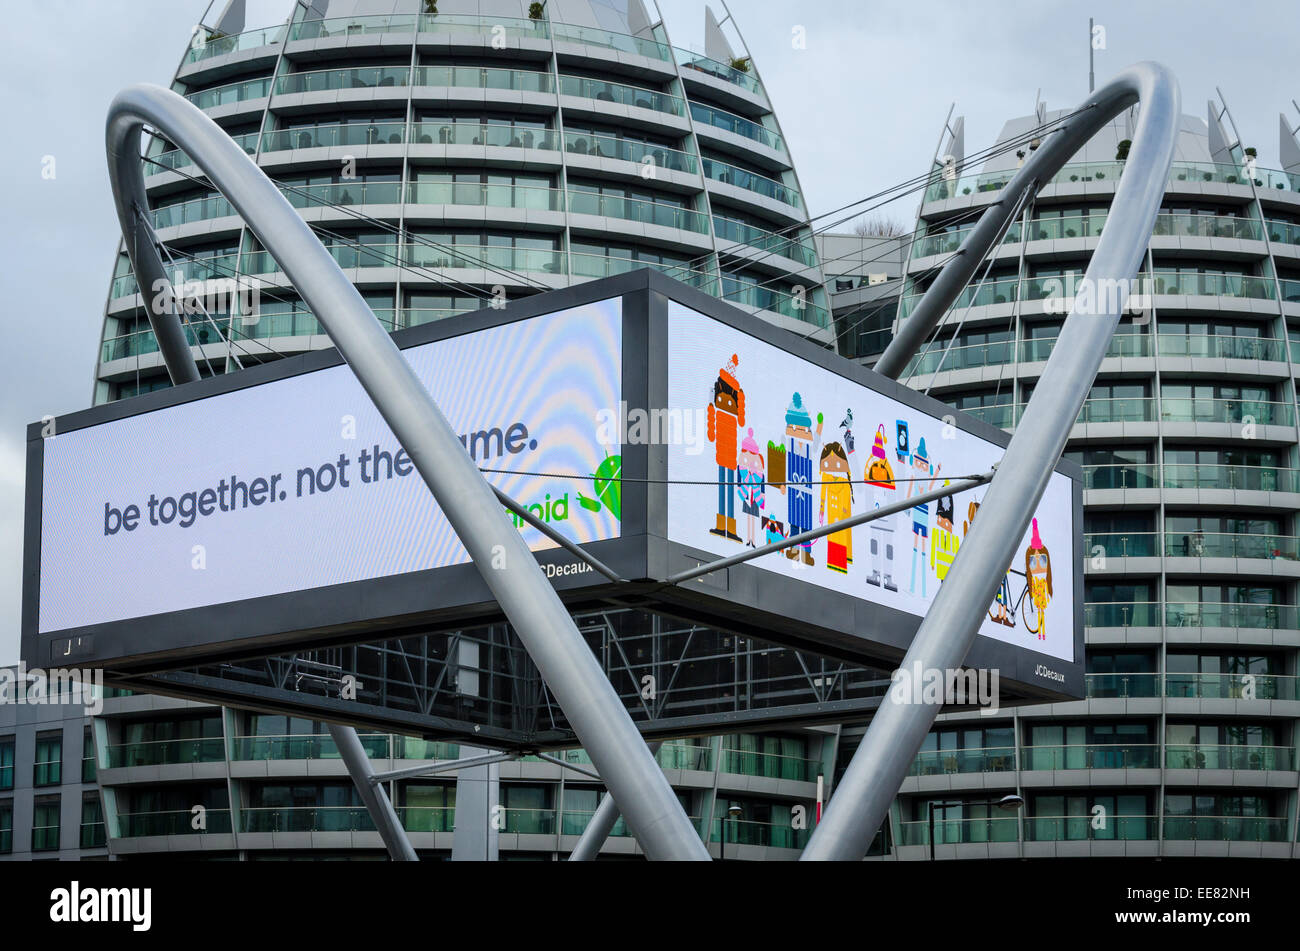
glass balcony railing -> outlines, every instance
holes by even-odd
[[[1007,772],[1016,770],[1016,751],[1014,747],[997,747],[944,750],[924,750],[918,753],[909,770],[909,776],[924,776],[967,773]]]
[[[1014,429],[1019,408],[1014,402],[988,405],[964,407],[961,411],[985,422],[994,427],[1009,430]]]
[[[481,146],[549,150],[557,150],[557,137],[555,131],[504,124],[484,124],[476,122],[416,122],[411,133],[412,144],[428,144],[450,146]]]
[[[809,300],[768,287],[724,279],[723,299],[731,303],[778,314],[823,328],[830,324],[826,308]]]
[[[716,295],[717,291],[717,277],[709,272],[692,269],[687,266],[618,256],[579,252],[571,252],[570,257],[573,276],[592,279],[607,277],[644,268],[654,269],[674,279],[691,285]]]
[[[950,198],[999,191],[1013,178],[1017,169],[970,174],[950,179],[936,177],[926,189],[925,202]],[[1181,186],[1212,183],[1249,186],[1250,182],[1246,169],[1240,166],[1203,163],[1176,163],[1171,167],[1168,183],[1171,190],[1177,192]],[[1089,162],[1065,165],[1051,180],[1050,185],[1116,184],[1122,175],[1124,162]],[[1300,177],[1286,172],[1256,167],[1254,171],[1256,187],[1290,191],[1300,190]]]
[[[1085,627],[1159,627],[1163,616],[1160,602],[1131,602],[1091,602],[1085,604]]]
[[[1189,533],[1167,532],[1164,541],[1166,554],[1171,557],[1185,557],[1204,558],[1209,557],[1295,560],[1300,559],[1300,539],[1288,536],[1235,533]]]
[[[656,41],[635,36],[571,24],[552,22],[551,31],[556,43],[567,43],[585,46],[595,46],[668,62],[672,61],[672,51],[670,47]]]
[[[713,759],[712,746],[692,743],[688,741],[665,741],[655,758],[664,769],[706,771],[713,771]],[[555,755],[570,763],[593,765],[589,756],[583,748],[558,751]]]
[[[791,822],[770,822],[716,817],[711,821],[710,841],[723,843],[724,847],[730,845],[749,845],[773,848],[802,849],[807,843],[811,830],[793,828]]]
[[[289,41],[388,33],[411,33],[416,32],[419,16],[410,14],[378,15],[303,20],[293,24],[289,34]]]
[[[594,811],[573,810],[566,809],[562,814],[561,825],[561,834],[575,836],[581,835],[586,829],[594,815]],[[632,835],[626,824],[624,818],[620,815],[609,835],[619,837],[627,837]]]
[[[201,30],[197,32],[186,55],[185,63],[192,64],[221,55],[269,46],[283,41],[285,30],[284,25],[274,27],[250,31],[235,35],[215,36]]]
[[[317,208],[329,205],[401,204],[403,183],[382,181],[370,182],[358,180],[314,185],[295,185],[291,187],[281,186],[281,191],[293,206],[300,209]]]
[[[1026,817],[1024,824],[1025,841],[1047,842],[1052,841],[1140,841],[1156,839],[1159,822],[1158,817],[1150,816],[1106,815],[1098,827],[1093,816]]]
[[[1165,605],[1165,624],[1170,627],[1216,627],[1279,630],[1297,627],[1296,605],[1225,602],[1170,602]]]
[[[1270,242],[1278,244],[1300,245],[1300,224],[1277,220],[1267,219],[1265,224]]]
[[[1159,533],[1135,533],[1089,533],[1085,535],[1085,556],[1091,558],[1099,547],[1104,557],[1152,557],[1160,555]]]
[[[1163,467],[1162,484],[1166,488],[1250,490],[1261,491],[1300,492],[1300,481],[1297,477],[1297,470],[1262,466],[1221,465],[1215,464],[1176,464],[1166,463]]]
[[[337,748],[328,734],[303,734],[297,735],[242,736],[233,738],[233,759],[241,761],[262,760],[312,760],[329,759],[336,760],[340,758]],[[372,758],[388,758],[390,754],[390,737],[384,734],[362,734],[359,738],[368,756]]]
[[[934,823],[934,840],[936,845],[959,844],[981,844],[1018,841],[1019,836],[1019,818],[1015,815],[965,819],[946,819],[936,815]],[[899,846],[928,846],[930,842],[929,825],[928,819],[899,823]]]
[[[1153,463],[1124,464],[1083,466],[1084,488],[1090,490],[1155,488],[1159,483],[1158,466]]]
[[[1170,698],[1223,699],[1300,700],[1299,677],[1285,675],[1234,673],[1165,673],[1164,678],[1164,696]]]
[[[156,208],[150,211],[154,227],[159,229],[193,223],[222,217],[238,215],[236,210],[223,195],[211,195],[201,198]]]
[[[334,244],[327,246],[327,250],[341,268],[345,269],[399,266],[398,246],[395,239],[389,242],[359,245],[349,244]],[[274,274],[281,270],[278,263],[269,252],[265,251],[245,252],[242,262],[244,273],[254,275]]]
[[[705,234],[709,234],[708,219],[703,213],[670,204],[627,198],[617,195],[608,195],[571,188],[568,193],[569,211],[575,214],[598,215]]]
[[[286,74],[277,78],[275,88],[277,95],[320,92],[347,89],[393,87],[407,87],[411,77],[410,66],[392,67],[376,66],[310,71]]]
[[[1162,356],[1241,359],[1259,361],[1286,361],[1283,341],[1256,337],[1221,335],[1191,335],[1160,333],[1156,335],[1158,354]]]
[[[919,374],[929,374],[939,371],[952,371],[1007,364],[1012,362],[1015,349],[1015,343],[1008,340],[989,343],[955,345],[949,348],[945,343],[936,343],[928,350],[912,358],[903,377]]]
[[[352,146],[394,145],[406,142],[406,124],[401,121],[360,123],[303,127],[263,132],[261,147],[262,153],[299,149]]]
[[[640,87],[577,76],[560,75],[560,93],[565,96],[609,102],[683,117],[685,113],[685,101],[679,97]]]
[[[557,821],[557,812],[553,809],[523,809],[503,808],[498,814],[503,825],[500,831],[509,834],[553,835],[556,831]]]
[[[1275,300],[1275,287],[1272,279],[1247,275],[1167,271],[1156,270],[1151,279],[1151,291],[1158,295],[1188,295]]]
[[[406,200],[412,204],[515,208],[545,211],[564,211],[564,192],[558,189],[510,184],[489,184],[465,182],[413,182],[406,186]]]
[[[404,829],[410,832],[454,832],[455,812],[454,806],[440,807],[421,807],[406,806],[397,808],[398,817]]]
[[[722,748],[720,752],[721,757],[720,772],[814,783],[823,769],[819,760],[767,752]]]
[[[1153,232],[1154,236],[1216,238],[1262,241],[1264,229],[1260,221],[1242,217],[1222,215],[1159,214]]]
[[[1086,400],[1076,420],[1080,424],[1155,421],[1155,401],[1151,398],[1095,398]]]
[[[488,40],[498,36],[520,39],[546,40],[549,36],[548,21],[544,19],[535,20],[519,18],[442,14],[395,14],[359,16],[300,21],[293,26],[289,36],[289,40],[307,40],[388,33],[412,33],[471,36]]]
[[[740,221],[715,214],[713,219],[715,236],[721,241],[730,241],[793,260],[807,267],[818,267],[818,258],[815,247],[805,244],[801,240],[764,230]]]
[[[723,80],[757,95],[763,95],[761,84],[751,73],[696,53],[674,47],[673,51],[677,64],[684,69],[694,70]]]
[[[1292,403],[1269,402],[1249,400],[1203,398],[1177,398],[1165,396],[1161,400],[1161,418],[1166,421],[1186,421],[1293,426],[1294,421],[1294,408]]]
[[[121,837],[125,838],[199,834],[230,834],[232,830],[231,813],[228,809],[209,809],[204,810],[201,823],[198,815],[189,810],[131,813],[120,814],[118,818]]]
[[[101,362],[128,358],[158,352],[158,344],[152,330],[143,330],[104,340],[101,347]],[[191,346],[199,346],[224,342],[225,337],[209,324],[205,323],[201,325],[183,324],[183,329]]]
[[[374,825],[366,807],[349,807],[307,806],[303,807],[270,807],[242,808],[239,813],[240,832],[245,833],[334,832],[357,832],[374,831]]]
[[[801,210],[803,206],[801,197],[798,191],[780,182],[734,166],[711,159],[705,158],[702,163],[705,178],[747,190]]]
[[[407,308],[400,311],[401,329],[429,323],[471,311],[478,308],[463,309],[451,308]]]
[[[1070,745],[1037,745],[1024,747],[1021,768],[1027,770],[1120,769],[1157,767],[1159,746],[1155,744],[1074,744]]]
[[[1156,673],[1130,672],[1132,673],[1091,673],[1085,675],[1086,697],[1091,698],[1153,698],[1159,696],[1160,675]]]
[[[538,93],[555,93],[555,80],[553,74],[541,71],[471,66],[422,66],[415,68],[413,84],[418,87],[447,87],[518,91]]]
[[[540,272],[548,274],[565,274],[564,253],[554,250],[500,246],[454,245],[445,247],[408,243],[404,251],[404,259],[407,266],[443,269],[483,268],[522,272]]]
[[[1289,840],[1287,819],[1275,817],[1219,816],[1167,816],[1163,819],[1163,837],[1167,840],[1284,842]]]
[[[590,155],[596,157],[644,164],[648,158],[653,166],[691,174],[698,172],[699,164],[696,156],[686,152],[638,141],[623,139],[614,136],[592,134],[580,132],[566,132],[564,136],[566,152],[577,155]]]
[[[271,77],[260,77],[255,79],[232,83],[186,94],[185,98],[203,111],[226,105],[263,98],[269,94],[271,86]]]
[[[183,168],[193,164],[193,160],[181,150],[173,149],[154,155],[149,155],[147,164],[152,163],[146,174],[159,174],[165,170],[173,170]],[[230,137],[246,154],[253,155],[257,153],[260,136],[257,131]]]
[[[275,338],[323,335],[325,331],[316,318],[309,311],[297,309],[259,315],[256,321],[242,321],[236,325],[232,337],[236,340],[263,340]]]
[[[109,746],[106,751],[109,768],[113,768],[218,762],[225,761],[225,741],[220,737],[197,738],[155,741]]]
[[[754,121],[717,108],[697,103],[691,103],[691,115],[697,125],[720,129],[751,140],[774,150],[782,152],[787,151],[783,139],[775,132]]]
[[[1138,333],[1118,333],[1111,338],[1106,353],[1107,358],[1134,357],[1151,356],[1151,335]],[[1045,362],[1055,347],[1057,337],[1022,340],[1020,344],[1020,361],[1025,362]]]
[[[1294,770],[1294,756],[1292,748],[1286,747],[1227,744],[1193,744],[1189,745],[1167,745],[1165,750],[1166,768],[1175,769],[1287,770]]]

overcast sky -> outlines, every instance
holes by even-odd
[[[818,215],[925,171],[950,103],[965,117],[968,151],[990,145],[1006,118],[1031,113],[1038,93],[1052,109],[1073,105],[1087,94],[1089,15],[1105,28],[1107,48],[1097,53],[1097,83],[1131,62],[1149,58],[1169,65],[1181,82],[1184,111],[1203,117],[1216,85],[1223,90],[1246,144],[1258,147],[1260,165],[1276,168],[1278,112],[1300,123],[1290,99],[1300,97],[1295,4],[1142,0],[1080,4],[1040,0],[918,3],[863,0],[732,0],[731,7],[764,79],[796,161],[811,213]],[[0,45],[0,100],[5,128],[0,156],[0,275],[4,360],[0,373],[0,664],[16,662],[19,618],[24,435],[27,422],[89,406],[104,305],[118,231],[105,169],[102,121],[113,93],[134,81],[168,84],[205,0],[5,0]],[[673,43],[702,49],[703,0],[659,0]],[[916,200],[910,196],[888,213],[910,223]],[[55,178],[42,179],[44,157],[53,156]]]

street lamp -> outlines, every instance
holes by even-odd
[[[1024,798],[1017,794],[1009,794],[998,799],[945,801],[928,803],[929,857],[932,862],[935,858],[935,829],[934,816],[936,806],[963,805],[990,805],[1006,811],[1016,811],[1024,806]]]
[[[739,817],[743,814],[743,810],[741,806],[733,802],[726,811],[726,816],[721,820],[719,851],[719,862],[724,860],[725,847],[726,825],[727,818],[738,821]]]

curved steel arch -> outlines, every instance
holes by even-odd
[[[973,525],[900,666],[904,669],[945,670],[961,667],[980,623],[1048,482],[1098,370],[1128,297],[1123,290],[1116,296],[1092,294],[1091,314],[1073,308],[1042,374],[1052,385],[1037,388],[1022,415]],[[1124,109],[1140,100],[1142,107],[1128,159],[1103,234],[1087,268],[1080,294],[1116,279],[1126,284],[1138,272],[1165,189],[1178,134],[1181,95],[1172,73],[1158,63],[1146,62],[1131,66],[1090,97],[1035,152],[983,216],[896,335],[876,366],[878,372],[895,379],[968,282],[1023,194],[1046,183],[1091,136]],[[861,859],[866,853],[939,709],[936,705],[902,703],[890,692],[881,704],[801,858],[810,860]]]
[[[409,455],[545,679],[650,859],[708,860],[708,854],[666,778],[564,606],[432,398],[357,291],[304,220],[243,150],[203,112],[174,92],[143,83],[121,91],[111,103],[105,127],[110,179],[126,246],[142,290],[168,281],[146,220],[148,208],[138,139],[146,123],[161,132],[185,152],[230,202],[294,284]],[[174,309],[149,306],[149,317],[174,383],[198,380],[198,370]]]

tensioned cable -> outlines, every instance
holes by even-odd
[[[659,479],[622,476],[611,476],[583,475],[564,473],[511,470],[479,467],[479,471],[484,473],[527,476],[540,478],[573,479],[585,481],[630,482],[641,484],[658,484],[708,486],[718,487],[718,479],[708,480]],[[843,479],[814,481],[799,484],[808,486],[853,484],[866,485],[871,484],[867,480]],[[896,477],[893,481],[897,483],[920,482],[933,481],[930,476],[924,477]],[[983,478],[982,474],[945,477],[955,480],[974,480]]]

